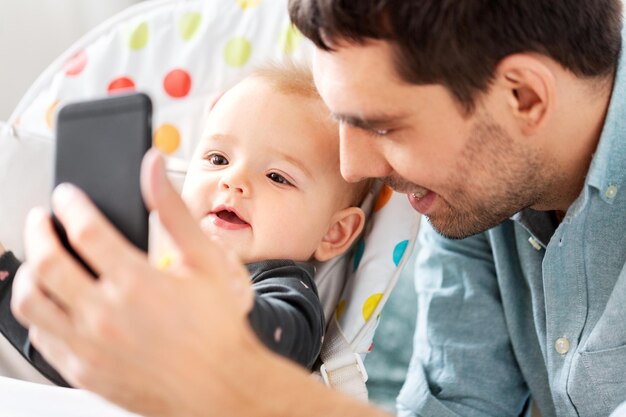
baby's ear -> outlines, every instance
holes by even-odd
[[[342,210],[335,213],[330,226],[312,257],[319,261],[326,261],[347,251],[356,238],[357,238],[363,229],[365,221],[365,214],[359,207],[350,207]]]

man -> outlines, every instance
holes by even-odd
[[[585,2],[544,0],[508,2],[376,1],[291,0],[290,13],[297,27],[319,47],[314,66],[317,88],[340,124],[342,174],[351,181],[374,175],[407,194],[413,207],[429,218],[421,237],[425,249],[418,259],[419,312],[414,359],[398,403],[401,415],[442,416],[518,416],[532,397],[544,416],[605,416],[626,399],[626,271],[626,194],[623,189],[626,179],[626,67],[618,61],[622,43],[620,0]],[[131,409],[155,415],[376,415],[378,411],[326,390],[261,348],[243,323],[249,300],[245,286],[232,288],[230,277],[246,278],[235,261],[224,262],[220,251],[200,236],[164,178],[160,160],[149,156],[144,174],[147,202],[158,211],[185,259],[185,267],[175,274],[187,277],[181,295],[170,289],[171,276],[162,272],[153,282],[145,278],[155,273],[138,255],[132,254],[77,191],[66,188],[55,192],[54,206],[76,248],[102,272],[99,284],[77,272],[52,235],[49,219],[36,210],[27,222],[28,261],[16,280],[14,306],[17,315],[30,326],[33,342],[71,383],[94,390]],[[150,322],[155,311],[166,307],[175,316],[156,327]],[[189,317],[206,317],[223,308],[220,319],[200,324]],[[215,305],[192,299],[212,293]],[[121,320],[124,316],[139,317],[130,324]]]
[[[626,97],[620,82],[626,71],[616,68],[621,40],[621,2],[522,1],[494,2],[370,1],[356,6],[343,2],[291,1],[291,13],[297,27],[319,47],[315,68],[317,88],[340,124],[342,174],[353,181],[365,176],[383,177],[398,190],[407,192],[414,207],[428,218],[430,225],[422,236],[423,253],[417,267],[419,317],[413,365],[398,403],[402,414],[518,416],[530,393],[545,416],[608,415],[626,396],[626,369],[614,363],[626,363],[626,329],[616,319],[625,317],[626,205],[621,187],[626,171]]]

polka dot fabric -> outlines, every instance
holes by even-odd
[[[140,4],[127,10],[95,29],[71,48],[48,69],[31,89],[12,118],[20,117],[24,125],[35,135],[52,138],[56,112],[61,105],[69,102],[134,91],[146,92],[153,99],[155,144],[171,158],[185,162],[189,159],[201,133],[202,121],[207,111],[206,98],[231,86],[244,76],[257,64],[269,59],[280,60],[287,57],[297,60],[309,60],[313,48],[289,22],[286,0],[191,0],[187,1],[159,0]]]
[[[406,195],[393,192],[389,187],[378,184],[379,190],[371,193],[371,213],[364,235],[356,245],[352,255],[351,267],[347,282],[336,308],[334,316],[346,337],[350,341],[353,351],[364,355],[370,351],[373,335],[379,320],[380,312],[394,285],[397,278],[413,247],[419,224],[419,216],[409,205]],[[367,210],[367,201],[363,206]]]
[[[288,57],[298,61],[309,60],[314,47],[289,23],[286,0],[155,0],[134,6],[95,29],[80,40],[44,72],[23,98],[9,121],[14,128],[20,120],[18,131],[22,138],[37,138],[38,163],[24,164],[32,167],[32,182],[51,184],[49,167],[52,159],[53,137],[56,114],[60,106],[69,102],[134,91],[145,92],[151,96],[154,110],[153,119],[154,145],[168,156],[168,166],[183,172],[201,134],[202,124],[212,99],[241,79],[258,63]],[[365,233],[352,252],[325,268],[320,268],[316,276],[327,320],[336,319],[355,351],[364,354],[369,350],[380,312],[412,247],[419,219],[404,197],[384,187],[380,191],[370,193],[367,204],[371,213]],[[21,224],[28,208],[35,204],[47,204],[50,190],[32,187],[38,194],[29,195],[22,186],[23,209],[19,216],[5,215],[0,206],[0,214]],[[0,229],[0,238],[13,243],[22,237],[10,239]],[[10,155],[3,152],[0,142],[0,156],[10,161]],[[276,329],[275,340],[281,340],[282,330]],[[5,188],[0,177],[0,192]],[[327,285],[334,286],[330,292],[325,289]],[[21,178],[26,185],[31,178]],[[45,164],[39,163],[45,153]],[[159,267],[167,268],[166,261]]]

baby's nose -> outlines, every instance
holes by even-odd
[[[242,186],[233,186],[226,182],[223,182],[222,184],[222,188],[226,190],[231,190],[234,192],[242,194],[244,193],[244,187]]]

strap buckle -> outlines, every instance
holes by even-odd
[[[323,380],[326,386],[332,386],[330,380],[329,372],[331,374],[336,372],[347,368],[356,367],[356,369],[361,376],[363,382],[366,382],[368,379],[368,375],[361,356],[357,353],[353,353],[355,360],[352,362],[329,371],[325,363],[320,366],[320,373]]]

